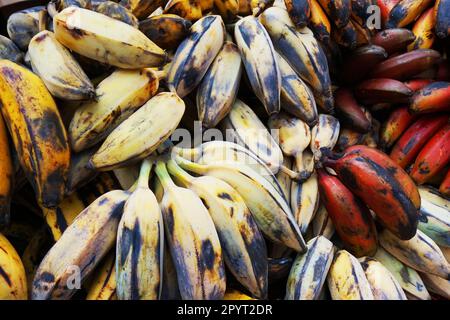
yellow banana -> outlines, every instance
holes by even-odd
[[[27,69],[7,60],[0,60],[0,100],[3,106],[1,110],[10,133],[22,168],[34,189],[38,203],[45,207],[55,207],[63,198],[70,160],[70,153],[65,130],[56,105],[54,101],[41,79]]]
[[[185,111],[185,103],[174,93],[163,92],[156,95],[110,133],[100,148],[91,159],[90,164],[98,170],[108,170],[129,165],[138,161],[150,155],[165,140],[169,137],[178,126]]]
[[[117,296],[121,300],[155,300],[159,298],[161,292],[162,270],[163,265],[164,235],[163,225],[161,212],[156,198],[148,186],[149,177],[151,168],[151,163],[148,159],[143,161],[136,189],[132,193],[124,205],[123,214],[117,231],[116,262]]]
[[[94,276],[90,285],[87,290],[86,300],[113,300],[113,297],[116,296],[116,281],[115,258],[115,252],[111,251],[103,260],[101,264],[94,270]]]
[[[155,72],[150,69],[144,69],[140,70],[118,70],[114,72],[100,83],[95,90],[96,100],[83,103],[77,109],[70,123],[68,132],[71,144],[74,151],[79,152],[95,145],[100,142],[135,111],[152,97],[157,91],[159,87],[159,79]]]
[[[144,35],[141,31],[125,23],[96,12],[81,8],[73,7],[69,7],[57,14],[53,19],[56,39],[68,48],[82,55],[100,62],[127,69],[133,69],[147,67],[158,66],[164,63],[166,56],[165,52]]]
[[[73,57],[68,50],[57,41],[54,33],[47,31],[42,31],[32,38],[29,45],[28,50],[33,70],[44,82],[51,94],[55,97],[67,100],[83,100],[95,98],[94,86],[86,75],[77,61]]]
[[[201,19],[203,16],[202,7],[198,1],[190,0],[169,0],[165,6],[163,14],[173,14],[178,15],[189,21],[195,21]],[[211,4],[214,2],[210,0]]]
[[[171,179],[163,162],[157,161],[156,172],[164,188],[164,195],[160,204],[163,215],[165,228],[170,249],[177,272],[178,282],[181,296],[184,300],[199,299],[221,299],[225,292],[226,283],[225,278],[225,272],[222,259],[222,251],[217,233],[208,211],[198,196],[191,190],[176,186]]]
[[[235,21],[237,17],[237,15],[239,11],[239,0],[214,0],[214,6],[217,11],[221,16],[223,20],[227,23],[230,23]]]
[[[340,126],[338,119],[330,115],[324,114],[320,114],[318,123],[311,129],[311,144],[310,146],[313,153],[316,161],[320,160],[322,153],[322,149],[324,148],[329,150],[333,150],[339,138]]]
[[[142,19],[146,18],[155,10],[159,7],[163,5],[164,5],[165,1],[163,0],[154,0],[150,1],[146,0],[121,0],[119,3],[132,12],[138,19]]]
[[[280,170],[276,175],[276,178],[283,192],[283,194],[286,199],[290,199],[291,191],[291,185],[292,181],[290,177],[287,174]],[[292,166],[292,161],[290,157],[285,156],[283,161],[283,165],[289,168]]]
[[[223,300],[257,300],[239,291],[232,289],[228,290],[227,290],[224,296]]]
[[[13,189],[13,176],[14,172],[13,163],[11,156],[9,144],[9,139],[7,131],[3,118],[0,113],[0,225],[8,225],[10,221],[10,207],[11,197]]]

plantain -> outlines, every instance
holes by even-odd
[[[19,63],[23,60],[24,56],[24,55],[14,42],[7,37],[2,35],[0,35],[0,59],[7,59],[13,62]]]

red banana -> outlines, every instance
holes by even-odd
[[[366,134],[361,133],[350,128],[344,127],[345,128],[341,128],[336,146],[339,151],[343,151],[349,147],[355,145],[360,144],[364,141],[365,135]]]
[[[414,91],[420,90],[421,89],[433,82],[433,80],[429,79],[414,79],[404,82],[404,83],[407,87]]]
[[[437,72],[436,76],[436,80],[439,81],[450,81],[450,62],[447,57],[447,59],[444,59],[439,63]]]
[[[390,148],[397,140],[408,127],[411,123],[414,120],[415,116],[409,112],[408,107],[404,106],[396,109],[390,114],[387,120],[383,124],[380,135],[380,147],[385,150]]]
[[[437,64],[440,60],[441,56],[438,51],[430,49],[417,49],[386,60],[377,65],[371,75],[374,78],[387,78],[399,80],[407,79],[411,77],[427,70]]]
[[[394,29],[387,29],[379,32],[372,37],[371,42],[373,45],[377,45],[383,47],[389,55],[396,53],[396,52],[404,50],[407,46],[415,40],[415,36],[412,31],[404,28],[396,28]]]
[[[325,156],[322,160],[322,164],[326,167],[330,167],[336,172],[339,179],[355,194],[362,199],[369,208],[373,210],[382,224],[399,238],[405,240],[412,238],[416,233],[418,221],[418,213],[420,206],[420,196],[414,183],[404,170],[397,165],[386,155],[380,151],[364,146],[354,146],[347,149],[341,157]]]
[[[371,104],[384,103],[404,103],[409,102],[410,98],[414,92],[401,82],[397,80],[380,78],[381,79],[370,79],[363,82],[356,88],[355,95],[357,99],[363,103]]]
[[[420,90],[416,92],[412,98],[412,102],[410,108],[413,113],[424,113],[435,112],[450,111],[450,82],[434,82],[426,86]]]
[[[346,70],[340,74],[342,82],[349,84],[358,82],[364,78],[373,68],[376,65],[382,61],[387,58],[387,54],[383,47],[373,45],[367,45],[359,48],[352,52],[349,56],[344,62],[342,66],[342,70]]]
[[[321,168],[318,172],[318,177],[320,196],[340,238],[343,242],[346,248],[357,257],[374,255],[377,249],[377,235],[375,225],[368,208],[336,177],[329,174]]]
[[[365,133],[370,130],[371,124],[369,120],[366,116],[363,107],[360,105],[358,103],[354,97],[352,91],[346,88],[339,88],[335,93],[335,109],[337,113],[341,116],[340,119],[346,124],[355,130]]]
[[[439,192],[443,195],[447,197],[450,197],[450,169],[449,169],[444,179],[441,183],[439,188]]]
[[[413,163],[417,155],[418,155],[422,148],[435,133],[449,121],[449,117],[444,115],[430,115],[419,119],[411,125],[401,137],[392,149],[390,156],[398,165],[405,169],[412,163]]]
[[[410,174],[416,183],[420,185],[425,183],[431,179],[450,162],[450,123],[448,123],[438,131],[427,143],[420,152],[417,157]]]

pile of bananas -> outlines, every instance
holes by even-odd
[[[450,299],[450,0],[166,0],[52,0],[48,4],[13,13],[7,21],[8,36],[0,37],[0,299],[78,299],[101,300],[174,299],[407,300]],[[221,134],[221,138],[205,142],[195,137],[197,120],[206,135]],[[182,132],[193,133],[186,145],[176,143]]]

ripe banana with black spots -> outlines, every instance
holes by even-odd
[[[189,94],[199,84],[222,47],[225,39],[225,27],[221,17],[217,15],[211,15],[203,18],[194,23],[190,30],[190,36],[185,39],[178,47],[170,67],[167,78],[167,82],[170,90],[178,94],[182,98]]]
[[[0,100],[3,106],[1,110],[10,133],[22,168],[34,189],[39,204],[45,207],[55,207],[61,202],[65,191],[65,185],[69,168],[70,154],[66,133],[55,102],[40,78],[25,68],[7,60],[0,60]]]
[[[450,82],[442,81],[438,81],[430,83],[416,91],[412,99],[410,107],[410,111],[415,114],[419,114],[437,112],[445,112],[450,110]]]
[[[305,235],[311,222],[312,221],[317,210],[319,205],[319,198],[318,177],[316,172],[312,172],[309,178],[303,182],[292,181],[291,188],[291,194],[290,203],[292,211],[301,231],[303,235]]]
[[[236,23],[234,29],[234,34],[250,84],[255,94],[262,103],[269,115],[279,112],[280,108],[281,78],[281,74],[274,47],[266,30],[259,20],[252,16],[247,16]]]
[[[116,294],[116,284],[115,253],[113,249],[103,260],[101,264],[94,270],[94,274],[91,283],[87,289],[87,293],[86,300],[112,300],[117,297]]]
[[[401,0],[394,6],[390,12],[386,23],[386,27],[389,28],[403,27],[406,26],[415,20],[432,2],[432,0]]]
[[[264,298],[267,296],[267,290],[268,282],[267,275],[268,271],[267,260],[267,251],[264,239],[243,199],[235,189],[225,182],[212,176],[202,176],[197,178],[190,175],[176,164],[177,163],[170,159],[167,166],[170,174],[175,178],[175,181],[195,192],[200,198],[208,210],[213,220],[222,246],[225,263],[236,279],[252,293],[255,297]]]
[[[285,300],[318,300],[322,289],[325,283],[328,272],[332,263],[335,249],[334,248],[333,243],[323,236],[318,236],[308,241],[307,246],[308,249],[306,253],[297,256],[292,266],[287,282]]]
[[[450,27],[449,6],[450,4],[449,0],[436,0],[434,8],[435,29],[436,35],[440,38],[444,38],[449,36],[450,32]]]
[[[415,23],[411,31],[415,34],[416,38],[413,43],[408,46],[408,50],[423,49],[427,49],[431,48],[435,40],[434,28],[435,26],[435,19],[434,8],[429,8],[423,13]]]
[[[39,13],[45,9],[45,7],[41,6],[34,7],[16,12],[10,15],[7,22],[7,32],[10,38],[21,50],[26,51],[31,38],[39,32]]]
[[[13,191],[13,181],[14,171],[12,155],[11,155],[9,139],[6,126],[2,116],[0,114],[0,225],[8,225],[10,221],[10,208],[11,198]]]
[[[96,12],[81,8],[75,7],[68,7],[56,15],[53,19],[55,36],[58,41],[68,48],[82,55],[97,61],[115,66],[120,68],[129,69],[158,66],[163,64],[166,59],[166,53],[149,39],[139,30],[125,23]]]
[[[164,5],[166,1],[160,0],[151,1],[139,0],[121,0],[119,3],[129,10],[139,19],[143,19],[147,17],[154,11],[159,7]]]
[[[311,16],[311,10],[312,4],[310,0],[285,0],[285,5],[291,19],[295,26],[299,28],[305,27],[308,23]]]
[[[319,117],[318,122],[311,130],[311,142],[310,147],[313,153],[315,161],[317,161],[321,158],[323,150],[332,150],[335,146],[338,140],[340,129],[340,123],[338,119],[333,116],[325,114],[320,114]]]
[[[156,172],[164,189],[164,195],[160,204],[165,226],[167,238],[173,260],[177,271],[178,283],[182,299],[186,300],[199,299],[222,299],[225,292],[226,283],[225,278],[225,271],[222,259],[222,250],[217,233],[211,216],[199,197],[192,190],[176,186],[170,177],[163,162],[157,161]]]
[[[115,129],[109,135],[98,150],[91,159],[90,164],[98,170],[107,170],[114,169],[135,163],[151,154],[165,140],[170,136],[177,127],[185,111],[185,103],[174,93],[162,92],[152,98]]]

